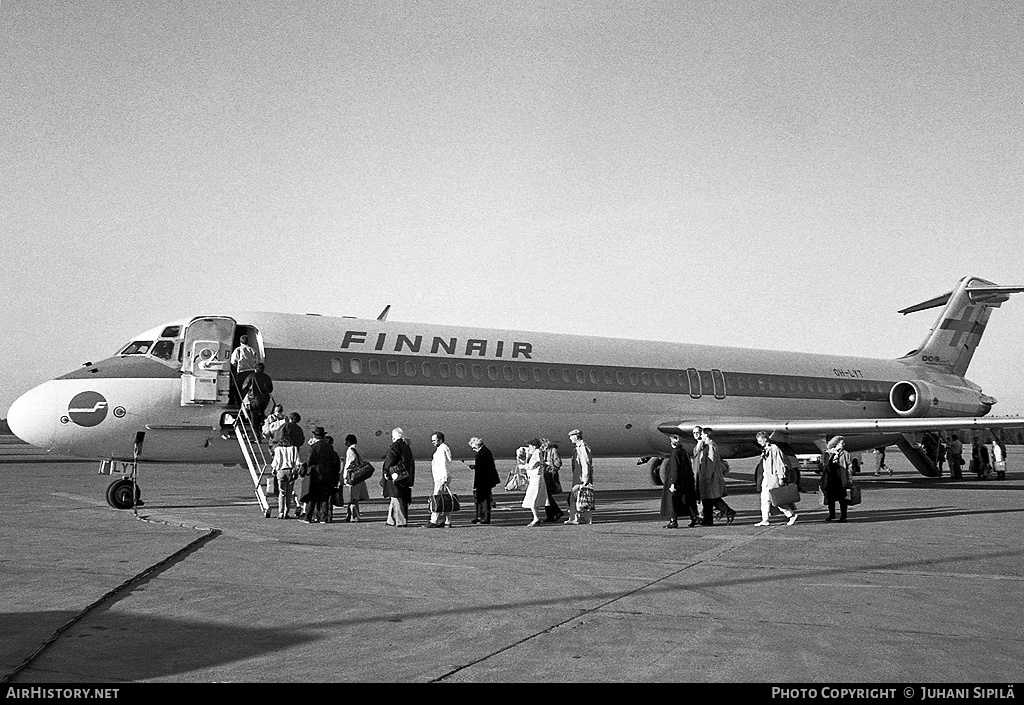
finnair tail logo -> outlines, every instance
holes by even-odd
[[[68,415],[73,422],[84,427],[96,426],[104,420],[107,414],[108,406],[107,400],[97,392],[89,391],[77,394],[70,402],[68,408]]]
[[[965,310],[962,319],[947,318],[940,323],[940,329],[952,331],[952,335],[948,345],[951,347],[959,347],[963,338],[966,337],[965,344],[970,345],[975,337],[979,338],[984,330],[985,325],[979,322],[974,315],[975,306],[968,306]]]

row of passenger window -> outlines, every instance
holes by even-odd
[[[794,396],[815,395],[833,396],[838,395],[861,395],[882,398],[887,398],[891,383],[864,380],[858,381],[818,378],[767,376],[729,373],[729,393],[765,393]]]
[[[341,374],[400,377],[398,376],[482,381],[486,380],[575,387],[649,387],[673,389],[699,397],[703,391],[721,398],[725,396],[725,380],[721,371],[699,372],[694,368],[684,372],[634,370],[590,369],[521,364],[505,365],[477,363],[421,361],[371,358],[367,360],[357,356],[331,358],[332,373]],[[702,386],[701,376],[709,377]]]
[[[529,364],[495,364],[418,360],[381,359],[376,357],[366,359],[356,356],[331,358],[332,373],[337,374],[400,377],[398,376],[479,381],[486,380],[575,387],[636,387],[676,389],[695,398],[708,394],[723,399],[727,394],[820,395],[830,396],[855,394],[883,396],[889,391],[885,383],[814,378],[766,376],[730,372],[728,388],[724,373],[717,369],[710,370],[662,371],[559,367]]]
[[[505,365],[474,363],[456,363],[406,360],[402,361],[392,359],[384,361],[374,358],[365,361],[361,358],[353,356],[346,359],[336,357],[331,359],[332,371],[336,374],[370,375],[377,376],[384,374],[395,377],[403,374],[408,377],[433,377],[481,380],[534,382],[538,384],[555,383],[586,385],[650,386],[688,389],[689,381],[686,373],[588,369],[519,364],[515,365]],[[715,370],[719,377],[722,372]]]

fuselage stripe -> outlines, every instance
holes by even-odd
[[[477,388],[635,393],[677,395],[692,397],[744,397],[831,400],[854,402],[887,402],[892,381],[736,372],[713,370],[625,367],[621,366],[548,363],[537,361],[480,361],[379,353],[345,353],[277,348],[268,348],[266,357],[267,371],[275,381],[290,382],[344,383]]]

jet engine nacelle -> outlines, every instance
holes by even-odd
[[[996,400],[968,387],[954,387],[917,380],[897,382],[890,391],[889,398],[891,406],[898,415],[905,418],[963,416],[983,416],[989,412]]]

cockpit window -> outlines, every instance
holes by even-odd
[[[123,356],[128,355],[143,355],[147,354],[152,346],[152,341],[134,341],[123,348],[119,354]]]
[[[151,353],[153,356],[165,360],[170,360],[173,356],[175,344],[173,341],[168,341],[162,340],[156,342],[153,346]]]
[[[160,335],[161,338],[176,338],[180,335],[181,326],[169,326],[164,328]]]

